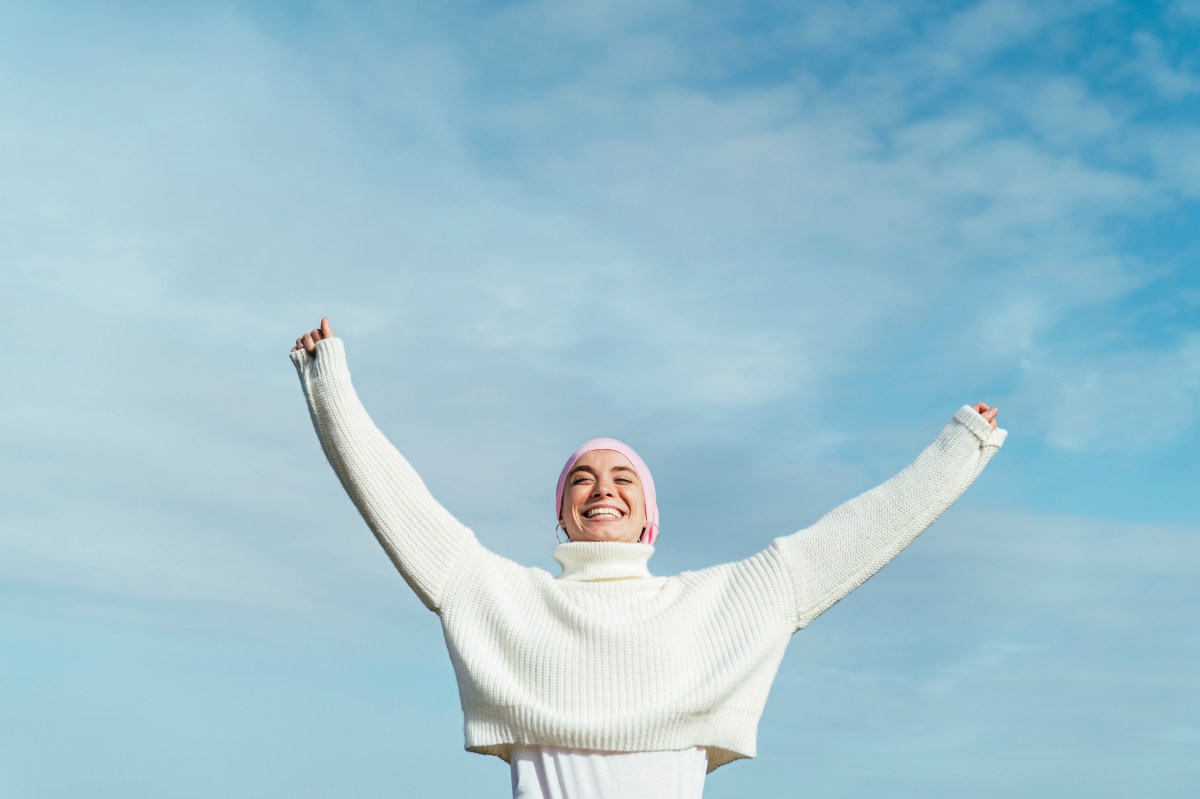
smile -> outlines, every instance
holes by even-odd
[[[625,515],[616,509],[607,507],[596,507],[588,510],[584,512],[583,517],[589,519],[619,519]]]

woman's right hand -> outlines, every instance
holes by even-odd
[[[975,411],[981,415],[990,425],[992,429],[997,429],[997,424],[996,417],[998,413],[998,408],[989,406],[985,403],[978,403],[973,406]]]
[[[314,329],[296,339],[295,345],[290,352],[294,352],[302,348],[306,350],[308,354],[313,355],[316,351],[316,343],[321,340],[327,338],[332,338],[334,334],[330,325],[328,318],[322,318],[319,329]]]

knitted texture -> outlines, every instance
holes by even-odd
[[[414,470],[373,424],[352,387],[341,339],[319,341],[315,358],[301,349],[292,354],[322,448],[354,504],[408,584],[441,621],[461,697],[467,750],[508,759],[513,745],[545,745],[609,751],[647,751],[707,747],[709,770],[755,753],[757,723],[790,637],[879,570],[933,522],[968,487],[1006,438],[965,405],[912,464],[882,485],[834,509],[809,528],[774,541],[767,549],[745,560],[669,577],[652,577],[646,565],[655,548],[637,543],[581,542],[558,545],[553,552],[564,571],[557,579],[542,569],[523,567],[491,552],[434,500]]]

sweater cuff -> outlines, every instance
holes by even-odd
[[[290,358],[299,374],[303,375],[305,369],[310,359],[310,357],[305,349],[302,346],[300,349],[289,352]]]
[[[329,338],[317,342],[315,356],[304,353],[304,363],[299,368],[303,371],[307,370],[308,380],[313,382],[340,377],[349,377],[349,372],[343,342],[340,338]]]
[[[955,420],[961,423],[976,436],[983,445],[998,447],[1002,446],[1007,436],[1007,431],[1001,428],[992,428],[990,423],[970,406],[964,405],[955,415]]]
[[[349,377],[349,372],[342,340],[335,337],[317,342],[315,355],[310,355],[304,347],[289,354],[302,380],[314,381],[334,376]]]

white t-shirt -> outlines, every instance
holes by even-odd
[[[707,752],[702,746],[681,750],[641,752],[610,752],[574,749],[552,746],[514,746],[510,758],[514,799],[700,799],[707,770]]]

